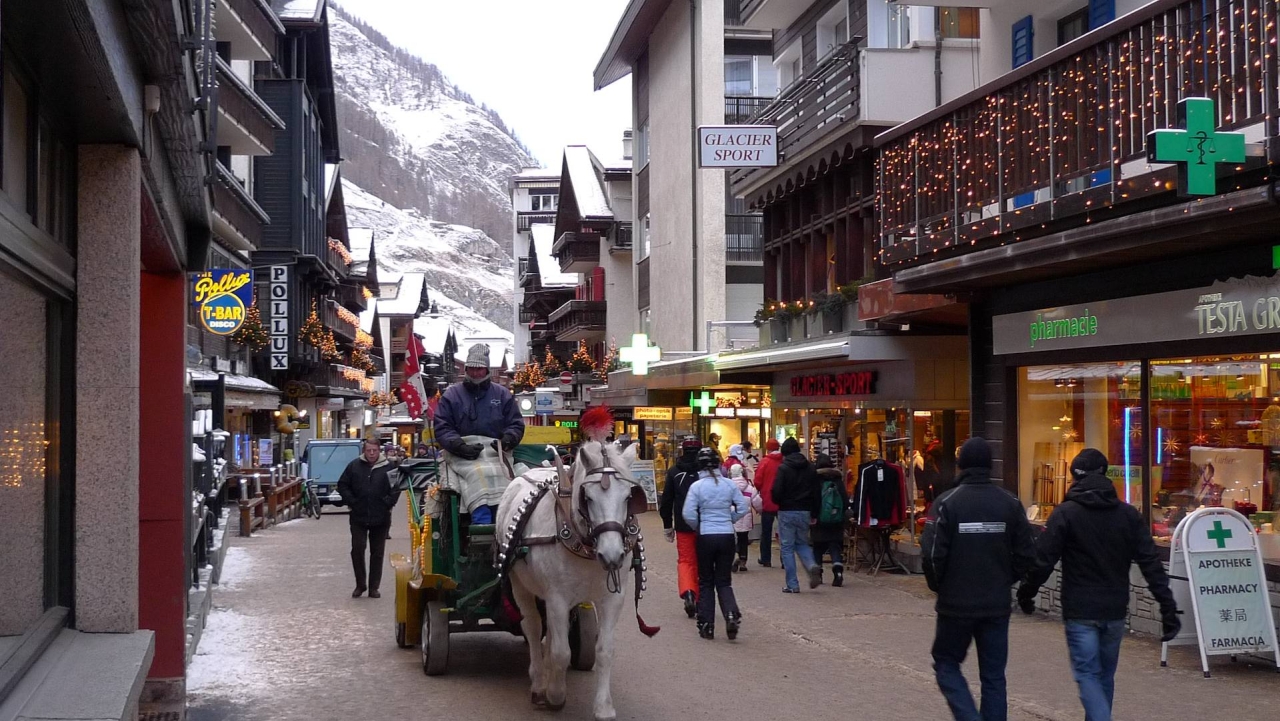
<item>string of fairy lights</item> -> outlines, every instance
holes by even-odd
[[[20,488],[29,483],[43,481],[45,470],[47,441],[44,422],[29,422],[13,425],[4,429],[0,436],[0,488]]]
[[[1000,245],[1020,238],[1007,233],[1010,227],[1035,225],[1042,212],[1030,207],[1046,199],[1039,191],[1050,188],[1054,197],[1106,185],[1115,190],[1090,194],[1082,204],[1086,218],[1094,210],[1146,194],[1172,189],[1166,177],[1125,179],[1115,172],[1122,164],[1145,157],[1146,136],[1152,130],[1176,126],[1177,103],[1185,97],[1206,96],[1216,100],[1219,126],[1228,129],[1264,122],[1267,135],[1275,135],[1280,71],[1274,63],[1280,0],[1192,0],[1165,11],[989,95],[976,100],[883,145],[878,160],[881,262],[895,266],[966,240],[971,244],[1005,233]],[[957,233],[957,226],[970,226],[964,234]]]

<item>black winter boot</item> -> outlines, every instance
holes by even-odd
[[[700,622],[698,624],[698,631],[701,638],[709,640],[714,640],[714,624],[710,623],[704,624]]]
[[[726,634],[728,639],[732,640],[736,639],[741,621],[740,613],[731,613],[726,615]]]
[[[843,564],[833,564],[833,576],[832,587],[841,587],[843,584]]]
[[[696,613],[696,606],[695,595],[693,591],[686,591],[682,596],[684,603],[684,610],[689,618],[694,618]]]

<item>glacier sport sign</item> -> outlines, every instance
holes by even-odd
[[[778,164],[777,155],[777,128],[773,126],[727,125],[723,126],[700,126],[698,130],[700,168],[747,168],[774,167]]]

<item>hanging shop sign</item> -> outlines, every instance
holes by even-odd
[[[288,266],[279,265],[269,267],[269,288],[270,360],[270,371],[287,371],[289,367],[289,291]]]
[[[705,168],[756,168],[777,166],[777,128],[773,126],[753,125],[727,125],[723,126],[700,126],[698,130],[700,167]]]
[[[1280,332],[1280,277],[1247,277],[1215,282],[1211,286],[995,316],[993,321],[995,355],[1225,337],[1257,335]]]
[[[633,415],[633,420],[640,421],[672,421],[674,412],[673,409],[668,407],[635,407]]]
[[[235,333],[243,324],[247,316],[247,310],[253,301],[253,271],[241,269],[213,269],[192,275],[192,301],[202,326],[208,332],[223,336]]]
[[[875,395],[878,375],[877,371],[853,371],[840,373],[807,375],[797,375],[791,378],[790,385],[792,397],[860,396],[868,396]]]
[[[657,346],[650,345],[646,334],[633,334],[631,346],[619,348],[619,361],[631,365],[633,375],[647,375],[649,366],[661,360],[661,349]]]
[[[1207,656],[1270,653],[1280,668],[1280,652],[1271,610],[1262,557],[1253,526],[1245,516],[1231,509],[1206,507],[1193,512],[1180,523],[1174,533],[1170,572],[1179,609],[1191,609],[1195,624],[1185,624],[1179,636],[1162,646],[1162,665],[1167,664],[1167,650],[1170,645],[1198,644],[1205,678],[1209,676]]]
[[[1177,104],[1177,123],[1185,129],[1162,129],[1148,133],[1146,146],[1149,163],[1177,163],[1179,172],[1178,193],[1180,197],[1211,196],[1217,194],[1217,164],[1222,163],[1242,163],[1246,160],[1245,133],[1217,131],[1215,101],[1208,98],[1185,98]]]
[[[565,409],[565,401],[563,395],[557,390],[540,388],[535,391],[535,413],[539,415],[549,415]]]

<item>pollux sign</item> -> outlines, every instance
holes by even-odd
[[[823,374],[795,376],[791,380],[791,393],[793,397],[874,395],[876,391],[877,371],[857,371],[834,374]]]

